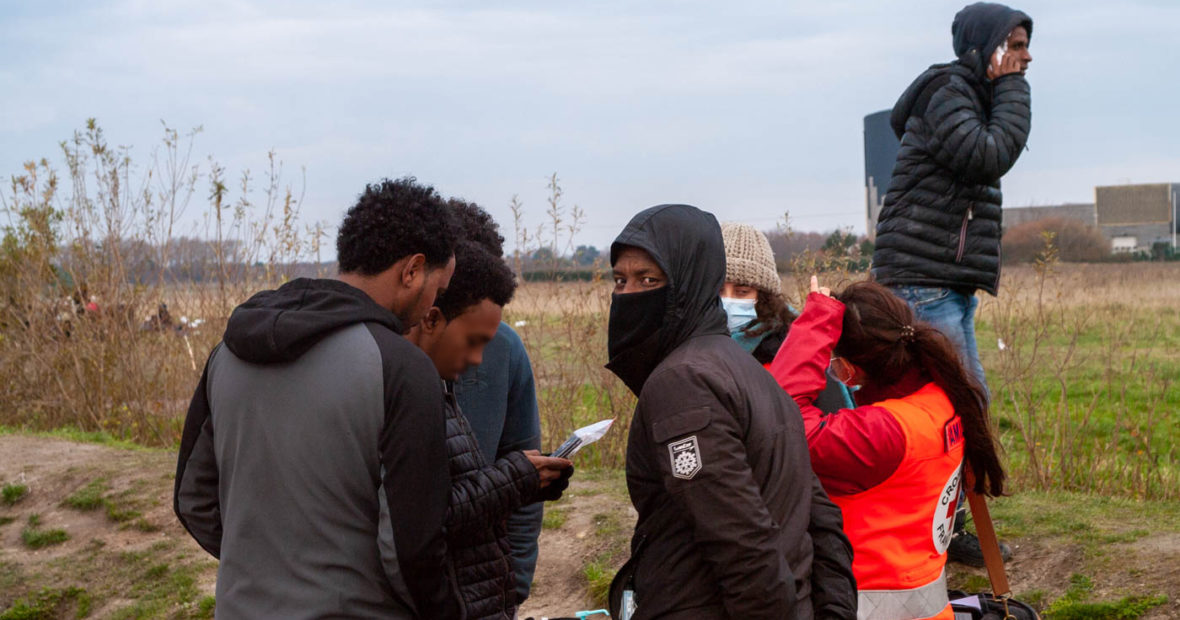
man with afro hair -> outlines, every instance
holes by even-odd
[[[462,618],[459,596],[449,576],[445,524],[450,498],[445,412],[439,376],[431,360],[401,335],[423,318],[452,278],[457,230],[445,201],[430,187],[407,178],[369,185],[346,214],[337,239],[339,279],[296,279],[275,290],[258,293],[231,313],[222,342],[211,353],[185,420],[175,481],[174,508],[182,524],[204,549],[220,560],[216,590],[218,618],[317,618],[321,617]]]

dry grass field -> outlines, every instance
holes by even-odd
[[[1010,568],[1018,596],[1036,602],[1049,618],[1180,617],[1180,489],[1177,484],[1177,413],[1180,409],[1180,264],[1069,265],[1060,263],[1048,270],[1026,267],[1007,270],[1000,297],[982,299],[978,338],[994,399],[993,410],[1015,484],[1012,496],[994,502],[1001,535],[1017,548]],[[68,338],[59,332],[31,334],[8,325],[0,349],[9,395],[0,407],[0,484],[14,500],[0,506],[0,618],[105,617],[126,618],[205,617],[211,612],[215,566],[183,533],[169,511],[173,452],[183,409],[230,309],[253,290],[172,287],[142,294],[146,304],[162,293],[177,316],[204,319],[196,329],[151,332],[104,316],[76,322]],[[606,283],[525,284],[505,314],[529,347],[537,377],[547,446],[554,446],[576,425],[614,415],[619,423],[604,441],[578,455],[579,474],[566,497],[547,511],[535,594],[523,611],[549,615],[598,606],[615,568],[624,560],[633,517],[621,476],[625,431],[634,398],[603,368],[610,285]],[[958,567],[953,576],[957,586],[977,590],[987,587],[982,572]],[[29,372],[29,363],[64,371],[65,377]],[[787,290],[798,290],[804,276],[786,278]],[[47,430],[71,440],[39,436]]]
[[[1180,432],[1176,424],[1180,407],[1180,263],[1070,264],[1057,263],[1042,267],[1022,266],[1006,269],[999,297],[982,296],[977,321],[979,347],[993,396],[993,410],[1018,489],[1091,491],[1114,496],[1180,498]],[[547,443],[559,442],[574,426],[613,415],[625,423],[633,400],[604,369],[610,284],[603,283],[531,283],[523,285],[505,314],[528,346],[538,378]],[[621,443],[615,441],[586,455],[597,464],[616,466],[621,463]],[[792,303],[800,308],[809,274],[787,275],[784,289],[795,292]],[[836,287],[859,275],[830,274],[824,277]]]
[[[190,162],[192,136],[165,127],[163,141],[147,160],[132,164],[130,149],[111,145],[92,121],[62,145],[62,177],[46,159],[29,163],[0,197],[6,216],[0,259],[0,620],[67,617],[139,618],[211,616],[216,565],[185,536],[170,512],[173,460],[187,403],[232,308],[258,290],[276,287],[292,276],[294,262],[320,255],[323,230],[299,222],[300,193],[283,180],[282,164],[271,154],[261,176],[229,173],[214,161]],[[992,415],[1006,452],[1012,494],[994,503],[1000,534],[1018,550],[1010,568],[1016,594],[1043,609],[1046,618],[1180,618],[1180,388],[1180,263],[1064,264],[1048,246],[1036,264],[1005,269],[1000,296],[981,298],[977,336],[992,396]],[[525,341],[535,370],[545,447],[557,446],[573,428],[605,418],[616,419],[608,437],[577,455],[578,473],[565,497],[546,515],[536,589],[524,612],[553,614],[600,606],[606,585],[623,559],[634,517],[623,485],[624,448],[634,397],[604,366],[611,285],[608,278],[596,282],[523,284],[504,315]],[[572,254],[583,213],[565,208],[555,174],[545,226],[533,234],[523,229],[520,203],[513,201],[516,246]],[[832,262],[805,255],[795,258],[783,284],[799,308],[812,270]],[[197,208],[205,228],[186,233],[178,228],[193,196],[208,196]],[[952,583],[972,591],[986,588],[981,572],[956,568]],[[837,288],[863,274],[821,273],[825,284]]]

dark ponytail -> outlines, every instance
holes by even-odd
[[[743,332],[746,337],[757,337],[773,333],[785,333],[797,316],[793,313],[782,295],[768,292],[757,288],[757,295],[755,306],[755,310],[757,317]]]
[[[857,282],[834,296],[846,306],[841,337],[834,352],[869,374],[866,383],[879,390],[898,384],[915,369],[944,391],[962,422],[965,442],[965,458],[975,476],[975,492],[995,496],[1002,495],[1006,476],[999,459],[997,443],[992,433],[985,390],[963,364],[959,353],[947,337],[931,325],[917,321],[910,307],[887,288],[874,282]]]

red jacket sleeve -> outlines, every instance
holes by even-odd
[[[862,492],[885,481],[894,473],[904,457],[905,441],[902,430],[890,412],[878,406],[865,406],[824,414],[813,403],[826,384],[826,373],[834,347],[841,334],[844,306],[833,298],[812,292],[808,297],[802,314],[793,322],[786,339],[769,368],[779,385],[795,399],[803,417],[813,469],[830,496],[849,495]]]

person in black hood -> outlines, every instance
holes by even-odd
[[[1024,76],[1031,58],[1028,49],[1033,20],[1022,12],[997,4],[980,2],[962,9],[955,17],[952,27],[955,62],[931,66],[906,89],[893,109],[890,123],[901,144],[877,225],[872,274],[875,280],[892,288],[913,307],[919,319],[934,324],[956,343],[977,380],[986,385],[974,337],[975,290],[997,294],[1000,274],[1001,202],[1000,179],[1014,164],[1027,142],[1031,118],[1029,85]]]
[[[400,334],[421,320],[455,270],[456,228],[439,194],[408,178],[368,186],[344,219],[337,238],[340,280],[295,279],[276,290],[258,293],[233,311],[221,342],[210,355],[185,420],[175,480],[174,509],[182,524],[204,549],[220,560],[216,592],[218,618],[462,618],[457,591],[448,574],[444,523],[451,491],[441,381],[430,359]]]
[[[1000,4],[981,2],[964,7],[951,24],[956,61],[929,67],[905,90],[893,109],[890,123],[901,144],[877,225],[872,278],[889,287],[912,307],[918,319],[938,327],[956,346],[975,379],[986,391],[986,378],[978,353],[974,324],[978,290],[997,294],[1001,268],[1002,197],[999,179],[1010,170],[1025,147],[1031,126],[1030,89],[1024,76],[1032,59],[1028,48],[1034,25],[1029,15]],[[982,567],[982,555],[974,535],[962,533],[952,540],[949,559]],[[961,532],[963,519],[958,518],[955,529]]]
[[[630,427],[626,465],[628,489],[638,515],[629,561],[612,583],[612,617],[624,617],[625,598],[638,604],[630,618],[692,619],[855,617],[856,591],[851,572],[851,549],[841,531],[841,512],[828,500],[811,469],[799,410],[759,363],[731,338],[718,293],[725,279],[725,253],[720,226],[712,215],[687,205],[661,205],[646,210],[634,217],[610,248],[615,284],[610,313],[607,365],[639,398]]]

